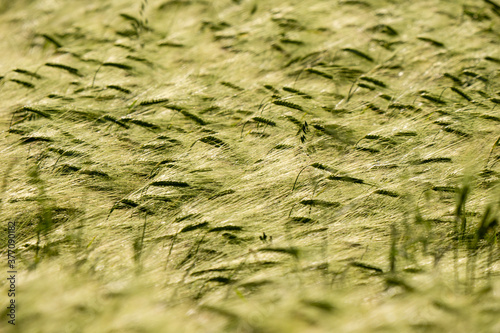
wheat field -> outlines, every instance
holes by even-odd
[[[0,181],[2,332],[500,332],[500,80],[500,3],[492,0],[302,0],[101,0],[21,0],[0,2]],[[8,279],[15,268],[15,296]],[[15,322],[8,307],[15,300]]]

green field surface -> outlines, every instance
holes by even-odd
[[[219,332],[264,333],[287,332],[500,332],[500,2],[496,0],[212,0],[17,0],[0,2],[0,332],[46,333]]]

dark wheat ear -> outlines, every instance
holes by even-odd
[[[436,104],[443,105],[447,104],[446,101],[442,100],[440,97],[436,97],[432,95],[425,91],[421,91],[423,92],[420,92],[420,97],[427,100],[432,102]]]
[[[61,48],[62,46],[62,45],[57,39],[50,35],[45,33],[40,35],[41,36],[48,42],[53,44],[56,48]]]
[[[148,105],[159,104],[168,102],[170,100],[167,98],[154,98],[152,99],[144,100],[140,102],[139,103],[140,106],[144,106]]]
[[[329,173],[337,172],[337,170],[335,169],[320,163],[313,163],[313,164],[303,167],[299,172],[295,180],[292,188],[292,192],[294,191],[296,184],[300,175],[307,167],[312,167],[321,170],[331,172]]]
[[[419,109],[414,106],[410,104],[392,103],[391,103],[388,105],[388,109],[406,110],[414,111],[418,111],[421,109]]]
[[[462,73],[463,75],[474,78],[475,79],[479,80],[485,83],[489,82],[488,81],[488,79],[478,73],[468,70],[464,70]]]
[[[367,183],[362,179],[357,178],[353,177],[345,176],[336,176],[332,175],[327,178],[330,180],[340,181],[353,183],[357,184],[361,184],[373,186],[372,184]]]
[[[22,107],[15,112],[30,112],[38,115],[42,117],[50,119],[51,117],[52,116],[48,113],[37,108],[29,106],[24,106]]]
[[[272,127],[276,127],[277,126],[276,122],[273,121],[269,119],[261,117],[254,117],[251,119],[255,122],[264,124]]]
[[[411,162],[411,164],[415,165],[419,165],[433,163],[448,163],[452,162],[452,159],[448,157],[432,157],[434,158],[419,159]]]
[[[454,87],[451,87],[450,90],[451,90],[465,99],[470,102],[472,101],[472,98],[464,92],[458,88]]]
[[[178,48],[182,48],[186,46],[184,44],[170,41],[162,41],[157,44],[157,45],[161,47],[167,47]]]
[[[440,42],[430,38],[424,37],[418,37],[416,38],[422,41],[426,42],[432,45],[433,46],[441,48],[444,48],[445,46],[444,44]]]
[[[179,231],[179,234],[182,233],[188,232],[204,228],[208,227],[209,223],[207,222],[201,222],[203,223],[193,224],[189,225],[183,228]]]
[[[357,85],[362,88],[368,89],[368,90],[372,91],[376,89],[376,88],[367,84],[362,83],[358,83]]]
[[[490,98],[490,101],[494,103],[495,104],[500,104],[500,98]]]
[[[273,121],[269,119],[263,117],[255,116],[257,117],[252,117],[254,118],[250,119],[258,124],[263,124],[266,126],[276,127],[277,126],[276,122]],[[246,125],[246,124],[250,122],[250,120],[249,120],[244,123],[243,124],[242,129],[240,135],[241,139],[243,136],[244,129]]]
[[[486,114],[482,114],[478,116],[482,117],[481,118],[494,121],[499,122],[500,122],[500,117],[498,117]]]
[[[21,80],[15,79],[10,79],[9,81],[16,83],[25,87],[28,88],[32,89],[35,88],[35,85],[29,82]]]
[[[383,88],[387,88],[387,84],[382,81],[379,80],[371,77],[365,76],[361,77],[360,76],[360,80],[363,80],[371,83]]]
[[[304,45],[305,43],[303,41],[289,38],[282,38],[281,37],[280,42],[284,44],[300,45]]]
[[[351,266],[367,270],[376,272],[381,274],[384,273],[383,269],[380,268],[366,263],[356,261],[352,261],[354,262],[350,263]]]
[[[121,121],[116,119],[115,117],[108,115],[104,115],[102,119],[116,124],[127,129],[131,127]]]
[[[500,146],[500,137],[498,137],[498,138],[493,145],[490,151],[486,162],[486,166],[488,166],[488,164],[492,155],[492,154],[496,147]]]
[[[285,115],[284,117],[295,125],[300,129],[302,128],[303,124],[303,123],[294,117],[290,115]]]
[[[375,190],[374,193],[377,194],[383,195],[391,197],[397,197],[401,196],[397,193],[393,191],[382,189],[377,189],[379,190]]]
[[[265,84],[264,87],[265,88],[270,91],[274,94],[279,95],[280,93],[280,91],[276,89],[271,85],[267,84]]]
[[[452,133],[462,137],[468,138],[472,136],[472,135],[461,130],[450,126],[445,126],[444,128],[443,126],[443,131],[450,133]]]
[[[46,65],[45,66],[51,67],[63,70],[69,73],[79,77],[83,77],[82,73],[81,75],[78,69],[67,65],[56,63],[48,62],[44,64]]]
[[[365,106],[369,109],[379,114],[383,114],[385,113],[384,110],[383,110],[379,107],[372,103],[369,103]]]
[[[238,86],[230,82],[225,81],[221,81],[223,82],[220,82],[220,84],[229,88],[239,91],[244,91],[245,89]]]
[[[143,197],[144,195],[151,186],[160,187],[172,187],[185,188],[189,188],[190,184],[180,181],[163,180],[159,180],[157,181],[153,181],[143,187],[140,191],[140,196]]]
[[[190,185],[188,183],[179,181],[166,181],[160,180],[162,181],[154,181],[149,184],[149,186],[166,187],[181,187],[185,188],[186,187],[190,187]]]
[[[198,124],[203,126],[204,125],[208,124],[207,122],[198,116],[183,109],[177,111],[179,112],[187,118],[191,119],[192,120]]]
[[[146,20],[138,19],[131,15],[124,13],[120,13],[119,15],[125,20],[129,22],[130,22],[133,27],[143,29],[149,31],[153,30],[151,28],[147,26],[147,24]]]
[[[52,118],[50,114],[39,109],[29,106],[24,106],[12,112],[12,116],[9,125],[9,129],[11,129],[13,125],[15,125],[25,121],[25,120],[34,118],[31,116],[37,116],[49,119]],[[20,117],[16,117],[16,116],[20,115]],[[18,120],[14,121],[15,117],[16,119]]]
[[[294,88],[288,87],[284,86],[286,87],[281,88],[285,91],[290,92],[296,94],[301,97],[305,99],[312,99],[312,96],[304,92]]]
[[[130,94],[131,92],[131,90],[127,89],[117,85],[108,85],[107,87],[108,89],[112,89],[122,92],[126,94]]]
[[[354,149],[360,151],[372,153],[378,153],[381,151],[378,149],[369,147],[365,147],[355,146]]]
[[[143,63],[150,67],[152,67],[154,64],[148,60],[144,58],[131,55],[127,55],[126,58],[137,62]]]
[[[271,102],[273,103],[273,104],[282,106],[300,111],[304,111],[303,107],[297,104],[290,102],[282,100],[276,100]]]
[[[492,56],[486,56],[484,59],[488,61],[493,62],[499,64],[500,64],[500,58],[490,57]]]
[[[126,116],[119,119],[123,122],[129,122],[136,125],[153,130],[159,130],[160,128],[158,125],[145,121],[128,117],[129,116]]]
[[[217,148],[229,148],[229,145],[220,139],[213,136],[206,136],[197,140],[191,145],[190,149],[199,141],[210,145]]]
[[[128,71],[132,70],[133,68],[132,66],[121,63],[113,62],[105,62],[101,65],[104,67],[112,67],[122,69]]]
[[[348,52],[353,54],[370,62],[374,62],[374,59],[370,56],[367,54],[360,51],[356,49],[350,48],[343,48],[342,51]]]
[[[386,34],[389,36],[396,36],[400,34],[395,30],[395,29],[388,25],[384,24],[379,24],[375,26],[374,26],[368,29],[374,32],[378,32]]]
[[[321,200],[313,199],[304,199],[306,200],[301,200],[299,203],[303,205],[310,206],[317,206],[324,207],[335,208],[340,206],[342,205],[338,202],[333,202]]]
[[[317,75],[325,78],[331,80],[333,79],[333,76],[329,74],[319,70],[312,68],[306,68],[305,71],[309,73]]]
[[[115,203],[110,210],[107,216],[106,221],[110,219],[109,218],[114,210],[124,207],[135,208],[139,206],[139,203],[130,199],[124,198],[122,198]]]
[[[213,232],[228,231],[234,231],[232,232],[238,231],[242,231],[243,229],[243,227],[239,226],[229,225],[227,226],[215,227],[210,229],[209,232]]]
[[[13,71],[17,73],[32,77],[33,78],[38,79],[42,79],[42,76],[38,74],[37,73],[22,69],[14,69]]]
[[[461,86],[463,85],[463,82],[457,77],[449,73],[444,73],[443,76],[450,79],[456,84],[457,84]]]

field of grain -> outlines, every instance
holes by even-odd
[[[0,244],[1,332],[385,332],[500,332],[500,32],[500,2],[489,0],[275,0],[88,0],[22,0],[0,3]],[[16,293],[9,298],[9,236],[15,237]],[[16,326],[9,322],[9,299],[16,299]]]

